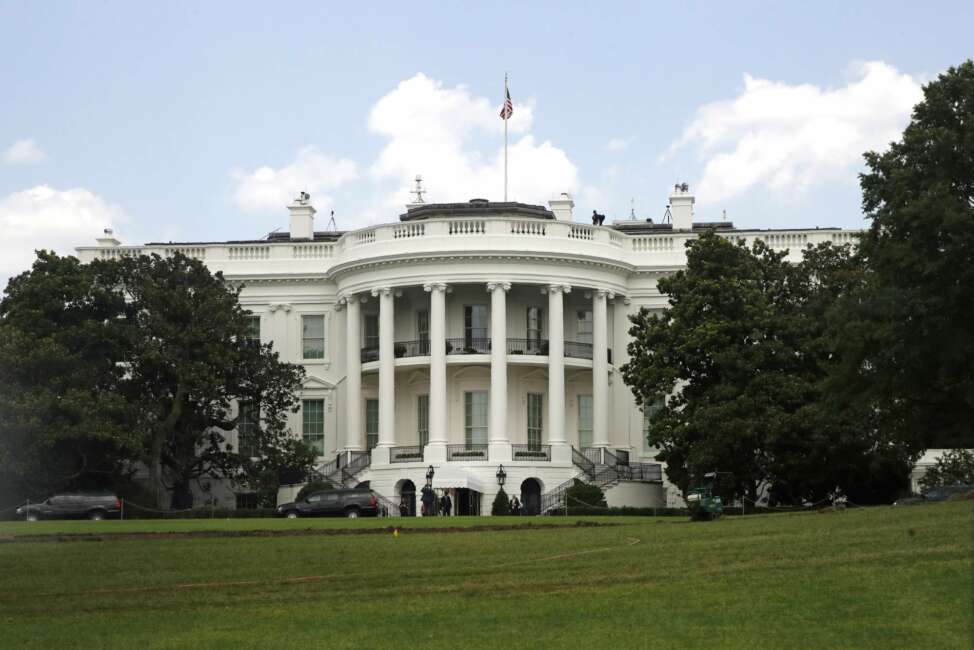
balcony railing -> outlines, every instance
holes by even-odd
[[[467,461],[488,460],[488,444],[454,444],[452,445],[447,445],[447,461]]]
[[[451,355],[476,354],[490,354],[492,345],[490,338],[476,338],[461,337],[446,339],[446,354]],[[507,338],[507,355],[532,355],[547,356],[549,352],[549,340],[542,339]],[[412,341],[396,341],[393,348],[395,358],[404,358],[426,356],[430,355],[430,340],[416,340]],[[593,352],[592,343],[564,341],[564,357],[592,360]],[[375,346],[361,348],[361,363],[379,361],[379,348]],[[608,363],[612,364],[612,349],[607,349]]]
[[[447,345],[447,354],[486,354],[490,353],[491,343],[489,338],[482,338],[463,337],[459,338],[450,338],[446,339]]]
[[[549,345],[547,340],[534,339],[507,338],[507,354],[536,355],[547,355]]]
[[[423,462],[424,458],[424,448],[420,445],[406,446],[392,447],[390,450],[390,463],[400,463]]]
[[[516,461],[526,461],[551,462],[551,445],[529,444],[514,444],[512,447],[512,458]]]

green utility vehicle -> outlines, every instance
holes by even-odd
[[[691,487],[686,498],[686,502],[692,521],[709,521],[717,519],[721,516],[723,509],[722,500],[720,496],[714,496],[710,485]]]

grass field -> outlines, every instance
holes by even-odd
[[[233,520],[0,523],[0,646],[69,648],[242,647],[431,648],[645,647],[830,648],[971,648],[974,641],[974,509],[970,502],[925,506],[729,518],[714,523],[692,524],[673,518],[584,518],[611,525],[447,533],[424,529],[443,525],[440,519],[404,520],[401,534],[216,538],[172,537],[86,541],[17,541],[17,535],[289,529],[387,527],[391,520]],[[517,519],[454,519],[450,523],[469,525],[524,522]],[[533,519],[535,523],[573,523],[557,519]]]

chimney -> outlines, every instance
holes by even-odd
[[[554,215],[556,220],[561,221],[572,221],[572,212],[574,205],[572,198],[568,193],[562,193],[560,197],[549,200],[549,206]]]
[[[673,230],[691,230],[693,226],[693,206],[695,199],[691,193],[687,183],[675,184],[673,191],[669,197],[670,206],[669,209],[672,221]]]
[[[288,208],[290,215],[290,239],[294,240],[296,239],[311,240],[314,236],[314,215],[316,211],[310,202],[310,194],[302,191]]]

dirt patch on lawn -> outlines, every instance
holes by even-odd
[[[264,538],[318,536],[377,535],[389,535],[398,530],[400,535],[470,533],[505,531],[543,530],[588,527],[602,527],[615,526],[620,524],[585,521],[577,521],[572,524],[541,523],[509,524],[474,526],[423,527],[389,526],[378,528],[352,528],[324,529],[314,528],[279,530],[243,530],[229,531],[209,530],[193,531],[93,533],[69,533],[0,535],[0,543],[73,542],[91,542],[214,538]]]

